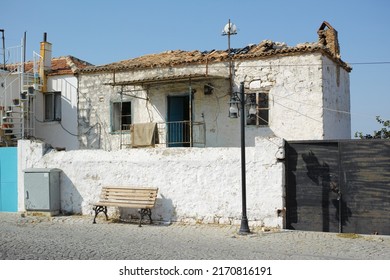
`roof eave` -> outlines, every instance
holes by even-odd
[[[112,65],[114,64],[91,67],[76,70],[77,73],[88,73],[111,72],[141,71],[143,70],[159,68],[180,67],[188,65],[199,65],[210,64],[229,61],[229,55],[224,56],[222,55],[218,57],[208,57],[207,55],[197,60],[165,63],[163,64],[154,63],[126,65]],[[350,66],[338,57],[336,57],[331,53],[329,49],[323,46],[315,45],[309,45],[305,46],[284,48],[270,51],[241,54],[236,54],[231,57],[235,60],[250,60],[282,56],[288,56],[319,52],[328,57],[343,68],[349,73],[352,69]]]

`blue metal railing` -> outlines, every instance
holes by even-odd
[[[158,127],[159,141],[160,144],[166,144],[167,147],[186,147],[201,146],[205,146],[205,122],[175,121],[171,122],[157,123]]]
[[[175,121],[171,122],[161,122],[157,123],[157,133],[155,143],[156,144],[168,147],[205,147],[206,142],[205,129],[205,122]],[[131,124],[123,124],[120,132],[121,136],[121,146],[131,147]]]

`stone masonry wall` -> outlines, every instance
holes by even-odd
[[[349,74],[339,66],[338,87],[325,84],[333,80],[334,71],[328,71],[329,67],[332,69],[338,67],[329,59],[324,59],[322,53],[309,53],[298,55],[264,58],[257,60],[233,61],[233,81],[234,91],[238,91],[240,83],[244,81],[246,92],[251,85],[257,85],[252,91],[269,91],[269,126],[246,126],[246,146],[255,146],[255,137],[275,135],[288,140],[303,140],[343,138],[350,132],[350,120],[334,111],[328,111],[324,118],[325,94],[329,95],[329,100],[342,99],[346,105],[349,101]],[[203,74],[208,73],[210,79],[191,82],[193,93],[193,120],[206,122],[206,147],[240,147],[239,130],[239,119],[232,119],[228,117],[230,94],[227,67],[225,63],[212,63],[208,65],[193,65],[186,67],[161,68],[119,73],[115,73],[116,82],[174,75]],[[80,148],[101,148],[105,150],[120,150],[120,135],[110,131],[110,102],[118,100],[120,87],[113,87],[106,84],[114,82],[114,73],[80,74],[79,129]],[[167,118],[167,96],[187,95],[189,91],[189,81],[167,84],[154,84],[143,87],[137,86],[123,87],[134,97],[125,97],[133,103],[133,123],[148,122],[165,122]],[[214,88],[212,95],[204,95],[203,87],[206,82],[212,84]],[[348,106],[332,106],[334,109],[340,108],[349,110]],[[213,80],[212,76],[226,77]],[[325,131],[325,127],[334,129]]]
[[[92,215],[92,208],[90,204],[97,200],[102,186],[107,185],[151,186],[159,188],[157,204],[153,212],[153,218],[158,221],[168,223],[173,222],[237,224],[240,220],[242,210],[240,148],[191,148],[131,149],[110,152],[101,150],[58,151],[52,150],[46,154],[42,144],[25,140],[19,140],[19,211],[24,211],[24,185],[23,170],[27,168],[58,168],[62,170],[60,182],[61,194],[61,208],[64,213],[73,213],[87,215]],[[257,138],[255,147],[246,148],[247,192],[247,207],[249,224],[282,228],[284,224],[284,162],[277,158],[283,158],[284,150],[284,140],[274,137],[272,138]],[[120,211],[110,209],[110,214],[119,214],[126,219],[137,213],[131,210]]]

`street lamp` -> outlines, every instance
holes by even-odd
[[[239,234],[250,234],[246,210],[246,171],[245,148],[245,105],[244,88],[244,84],[245,83],[241,82],[240,87],[240,96],[237,95],[237,93],[233,94],[232,63],[232,59],[230,41],[230,35],[237,35],[237,28],[229,19],[228,24],[226,24],[222,32],[222,36],[228,36],[228,45],[229,67],[230,92],[231,98],[229,104],[229,117],[236,118],[240,115],[241,118],[241,166],[242,188],[242,210],[241,225],[239,230]],[[239,113],[239,107],[240,109],[240,114]]]
[[[230,35],[237,35],[237,28],[229,19],[228,24],[227,23],[222,31],[222,36],[228,36],[228,45],[229,67],[230,92],[229,113],[229,118],[237,118],[240,114],[241,122],[240,128],[241,132],[241,160],[242,194],[242,210],[241,225],[239,230],[239,234],[249,234],[250,230],[248,225],[246,201],[246,170],[245,147],[245,122],[246,118],[245,111],[245,103],[246,103],[244,91],[244,84],[245,83],[241,82],[240,87],[240,97],[237,93],[233,93],[233,89],[232,68],[233,68],[230,41]],[[250,110],[249,113],[250,113],[254,110]]]
[[[241,145],[241,166],[242,198],[242,210],[241,225],[239,230],[239,234],[249,234],[250,232],[247,215],[246,198],[246,169],[245,146],[245,122],[246,118],[245,111],[245,105],[246,103],[244,91],[244,84],[242,81],[240,84],[240,95],[235,94],[231,96],[229,111],[229,117],[234,118],[238,118],[238,109],[240,109],[240,123]]]

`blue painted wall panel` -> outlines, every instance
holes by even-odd
[[[17,212],[17,148],[13,147],[9,147],[5,148],[0,148],[0,212]]]

